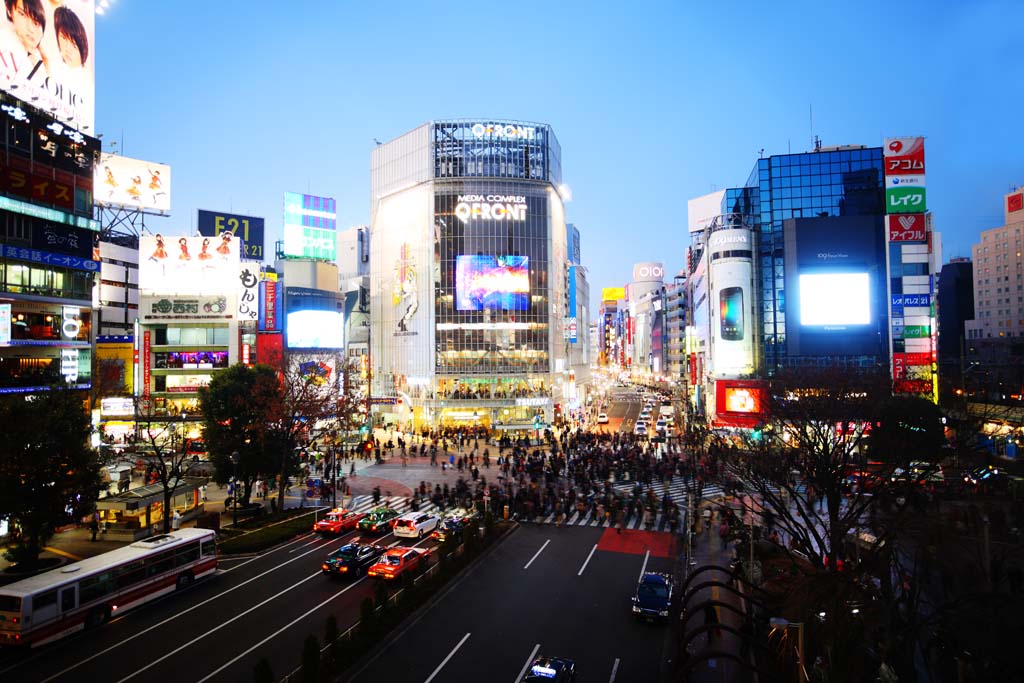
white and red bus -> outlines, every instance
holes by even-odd
[[[112,616],[189,585],[196,579],[214,574],[217,568],[216,535],[212,530],[187,528],[141,540],[121,548],[0,587],[0,645],[17,646],[35,646],[50,642],[80,630],[105,624]]]

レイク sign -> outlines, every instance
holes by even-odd
[[[467,223],[472,219],[507,221],[522,221],[526,219],[527,204],[525,196],[511,195],[459,195],[457,198],[458,202],[455,208],[455,214],[463,223]]]
[[[487,124],[477,123],[472,126],[471,130],[475,138],[491,137],[500,138],[534,140],[536,132],[536,127],[520,126],[512,124]]]

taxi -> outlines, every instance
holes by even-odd
[[[446,513],[443,520],[439,526],[430,534],[431,538],[435,539],[443,543],[449,538],[460,538],[465,527],[479,518],[479,513],[475,510],[471,510],[463,508],[456,508]]]
[[[426,567],[430,551],[426,549],[409,547],[395,547],[387,550],[379,559],[377,563],[370,566],[367,572],[367,576],[391,581],[400,577],[405,573]]]
[[[343,508],[336,508],[327,513],[324,518],[316,522],[313,526],[313,532],[322,533],[340,534],[346,531],[355,529],[359,522],[365,515],[361,513],[357,513]]]
[[[363,543],[353,541],[328,555],[323,562],[321,568],[323,574],[355,578],[366,573],[369,567],[376,564],[386,550],[385,546]]]
[[[525,683],[535,683],[539,682],[550,683],[563,683],[576,680],[576,661],[560,657],[539,656],[532,661],[520,682]]]
[[[382,506],[372,510],[363,517],[358,523],[359,530],[364,532],[379,533],[390,531],[400,514],[397,510],[386,506]]]

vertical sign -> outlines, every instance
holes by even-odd
[[[151,332],[146,330],[143,334],[142,364],[143,366],[143,397],[148,401],[150,396],[151,376]]]
[[[0,345],[8,345],[11,340],[11,304],[0,304]]]
[[[257,321],[259,308],[257,298],[257,290],[259,282],[259,267],[252,262],[241,262],[238,279],[239,284],[238,293],[238,301],[237,320],[242,321]]]
[[[576,266],[574,265],[568,268],[569,279],[568,296],[569,297],[568,336],[569,343],[574,344],[578,343],[578,328],[577,305],[577,279]]]
[[[272,281],[264,281],[260,283],[259,314],[259,331],[280,331],[281,307],[281,283]]]

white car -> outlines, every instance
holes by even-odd
[[[399,517],[395,522],[393,532],[396,537],[416,538],[420,538],[436,529],[440,522],[440,518],[435,515],[425,512],[412,512]]]
[[[669,424],[663,419],[659,419],[655,424],[655,430],[662,431],[667,430]]]
[[[598,414],[597,421],[598,424],[607,424],[609,421],[608,415],[602,412]]]
[[[647,426],[641,423],[637,423],[634,429],[634,434],[638,436],[647,436],[648,434]]]

